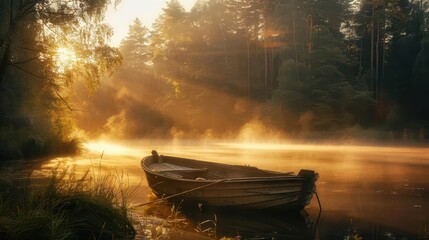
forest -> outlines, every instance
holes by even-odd
[[[102,21],[108,5],[118,2],[81,0],[66,1],[44,0],[5,0],[0,3],[0,159],[12,159],[76,151],[81,134],[91,138],[106,136],[117,139],[166,138],[249,138],[250,133],[262,136],[293,140],[318,140],[331,139],[342,141],[350,138],[379,140],[426,141],[429,137],[429,1],[423,0],[198,0],[190,11],[186,11],[178,0],[170,0],[153,26],[144,26],[138,18],[130,23],[128,34],[118,48],[108,45],[113,30]]]

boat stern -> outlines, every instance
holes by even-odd
[[[310,203],[314,193],[316,190],[316,184],[315,184],[319,176],[316,172],[312,170],[302,169],[298,174],[298,176],[301,176],[305,178],[305,183],[303,187],[301,198],[301,202],[302,202],[304,206],[306,206]]]

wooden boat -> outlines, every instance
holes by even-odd
[[[259,169],[255,167],[248,166],[232,165],[202,161],[170,156],[159,156],[156,151],[152,151],[152,155],[144,157],[140,163],[145,173],[149,186],[158,198],[168,199],[175,201],[194,202],[206,204],[212,207],[230,207],[244,209],[255,209],[282,208],[300,210],[310,203],[315,189],[315,183],[319,175],[311,170],[300,170],[299,174],[277,172]]]

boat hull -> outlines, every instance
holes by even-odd
[[[281,175],[277,174],[260,177],[247,177],[201,180],[176,178],[174,175],[160,173],[152,171],[145,163],[153,161],[150,155],[142,160],[142,166],[145,171],[146,177],[149,185],[157,197],[161,198],[165,198],[173,196],[170,200],[177,201],[184,201],[188,203],[202,203],[212,207],[225,207],[257,209],[279,208],[296,209],[301,209],[308,205],[312,197],[317,176],[313,171],[302,171],[302,175]]]

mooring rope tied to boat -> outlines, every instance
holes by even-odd
[[[318,226],[320,219],[322,211],[322,207],[321,202],[316,189],[313,190],[313,191],[316,196],[317,201],[319,206],[319,212],[318,217],[315,224],[314,229],[314,234],[313,232],[314,237],[316,236],[318,228]]]
[[[322,211],[322,207],[320,199],[316,190],[314,189],[313,191],[316,196],[318,203],[320,211]]]
[[[229,179],[221,179],[202,186],[196,187],[192,189],[187,190],[179,193],[168,196],[164,198],[159,199],[149,202],[140,204],[133,207],[134,208],[141,207],[146,205],[150,205],[150,204],[163,202],[166,200],[191,192],[197,190],[202,189],[206,187],[214,185],[218,183],[225,181]],[[164,182],[161,182],[156,184],[151,186],[151,187],[159,184]]]

